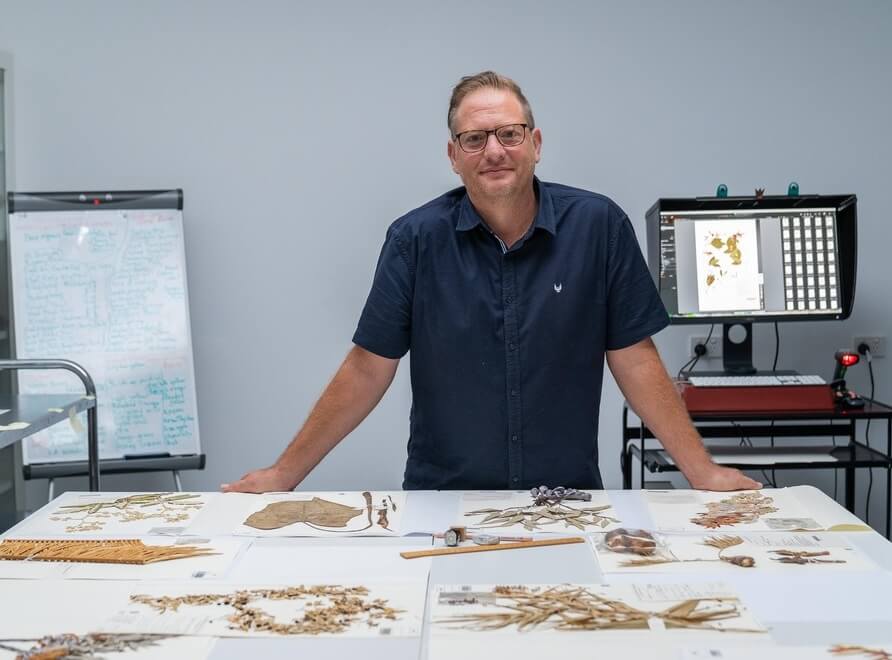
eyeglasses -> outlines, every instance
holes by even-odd
[[[490,134],[494,134],[501,145],[505,147],[514,147],[523,143],[525,139],[527,124],[522,123],[504,125],[490,130],[471,130],[456,134],[454,138],[459,144],[462,150],[468,153],[475,153],[483,150],[486,146]]]

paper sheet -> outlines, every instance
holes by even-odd
[[[1,580],[0,585],[3,606],[0,621],[0,639],[28,639],[64,633],[83,634],[98,630],[98,625],[117,610],[116,604],[127,598],[137,584],[121,581],[51,580]]]
[[[430,539],[395,539],[351,538],[346,544],[339,539],[297,539],[269,538],[256,540],[230,573],[228,582],[336,582],[340,580],[361,581],[371,576],[380,581],[427,580],[432,558],[423,558],[407,561],[398,554],[402,551],[427,549],[431,547]]]
[[[104,651],[100,653],[101,657],[108,660],[170,660],[174,658],[187,658],[191,660],[202,660],[210,655],[216,640],[209,637],[178,636],[160,639],[151,646],[117,652],[113,651]],[[14,660],[18,654],[14,652],[0,649],[0,660]],[[9,644],[23,652],[31,649],[34,645],[23,642]]]
[[[586,636],[601,643],[626,641],[641,642],[643,635],[654,635],[653,644],[664,636],[682,637],[689,635],[708,640],[710,636],[748,640],[763,637],[766,629],[756,622],[728,585],[721,583],[672,583],[656,584],[642,583],[633,585],[531,585],[506,587],[540,594],[546,591],[575,592],[575,598],[600,602],[598,613],[606,612],[610,600],[652,615],[641,621],[640,625],[596,630],[561,630],[556,627],[573,616],[566,613],[560,615],[556,612],[545,620],[523,627],[523,634],[531,637],[548,636],[557,642],[563,635]],[[500,588],[495,585],[440,585],[433,590],[430,603],[431,638],[449,636],[478,637],[481,629],[467,617],[482,615],[492,622],[495,615],[523,617],[523,612],[516,607],[522,602],[505,595],[504,587]],[[734,608],[724,617],[702,622],[698,630],[667,627],[665,618],[656,616],[690,599],[701,599],[694,611],[703,613]],[[520,629],[516,623],[509,622],[502,627],[486,631],[486,635],[497,637],[517,634]]]
[[[269,616],[273,624],[290,624],[304,621],[307,616],[331,605],[334,601],[326,595],[308,595],[298,598],[280,597],[290,588],[325,587],[318,584],[258,584],[204,583],[139,583],[127,598],[118,600],[116,613],[99,625],[98,630],[106,632],[130,632],[201,635],[224,637],[280,637],[284,635],[267,629],[243,630],[229,619],[237,610],[223,599],[232,599],[239,591],[257,594],[246,605],[256,612],[251,618],[257,623]],[[423,619],[426,582],[420,580],[384,583],[367,581],[338,584],[334,587],[366,587],[368,594],[348,596],[348,600],[361,599],[356,605],[365,609],[357,611],[345,630],[310,635],[316,637],[420,637]],[[168,600],[164,611],[134,599],[141,596],[170,599],[190,595],[210,595],[208,602],[200,604],[183,603],[172,607]],[[367,613],[377,611],[376,604],[397,610],[393,618],[384,617],[370,622]],[[340,615],[338,619],[343,621],[346,616]],[[317,614],[312,619],[320,620]],[[293,636],[308,636],[304,633]]]
[[[468,491],[463,493],[454,525],[471,527],[476,531],[500,535],[527,535],[543,533],[577,534],[607,531],[621,526],[606,491],[588,491],[592,496],[591,501],[566,500],[557,506],[575,510],[608,507],[594,513],[597,518],[588,517],[588,521],[580,528],[555,517],[551,519],[544,517],[536,521],[527,516],[530,527],[526,526],[520,521],[500,527],[500,521],[493,520],[486,522],[487,517],[498,511],[513,513],[515,519],[526,512],[543,511],[548,507],[534,505],[532,497],[528,491]],[[483,512],[474,514],[475,510]]]
[[[41,509],[11,530],[6,536],[13,538],[110,538],[131,538],[143,535],[178,535],[203,508],[217,497],[219,493],[96,493],[66,492]],[[157,496],[156,500],[141,502],[131,500],[129,504],[126,498],[138,498],[142,496]]]
[[[723,493],[689,490],[657,491],[646,491],[645,495],[654,528],[660,531],[673,532],[693,532],[716,531],[725,532],[815,530],[824,528],[822,522],[815,519],[812,512],[803,505],[791,489],[764,489],[759,491]]]
[[[198,517],[188,531],[190,534],[211,536],[236,535],[259,537],[334,537],[357,536],[400,536],[407,494],[400,491],[304,492],[258,494],[224,493]],[[282,504],[292,504],[301,508],[301,515],[310,517],[311,522],[297,522],[274,528],[266,529],[246,524],[250,519],[255,526],[272,524],[269,514],[278,516],[284,514],[291,520],[295,511],[283,511]]]
[[[831,533],[807,533],[775,532],[738,534],[732,533],[681,535],[652,533],[656,546],[649,555],[613,551],[606,545],[604,534],[591,537],[590,541],[595,549],[601,571],[605,573],[631,573],[689,574],[721,571],[743,577],[764,571],[801,574],[807,572],[829,573],[876,570],[876,565],[853,545],[844,535]],[[705,543],[711,539],[725,539],[735,536],[742,541],[721,551],[721,555],[726,558],[745,556],[754,559],[754,565],[747,567],[719,559],[719,549]],[[797,557],[793,553],[804,553]]]
[[[842,658],[849,658],[853,660],[879,660],[883,652],[892,655],[892,642],[880,644],[845,641],[837,645],[825,646],[778,646],[759,647],[759,660],[838,660]],[[705,648],[693,648],[684,650],[681,656],[681,660],[752,660],[752,649],[722,645]],[[835,648],[837,652],[831,652]]]
[[[680,660],[680,648],[665,636],[658,636],[659,642],[655,643],[652,634],[650,640],[641,640],[641,634],[636,640],[624,635],[621,639],[605,640],[602,634],[595,640],[592,633],[573,633],[559,636],[519,634],[511,636],[499,635],[496,648],[491,644],[483,642],[483,637],[452,636],[436,635],[429,638],[427,655],[421,656],[429,660],[493,660],[500,659],[519,660]]]

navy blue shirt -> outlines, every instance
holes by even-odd
[[[390,227],[377,265],[372,288],[352,341],[376,355],[398,359],[411,350],[412,405],[404,489],[516,489],[545,484],[581,488],[603,488],[598,466],[597,432],[605,350],[623,349],[666,327],[669,319],[655,288],[627,216],[612,200],[598,194],[534,179],[539,209],[529,232],[508,251],[475,210],[464,188],[455,189],[396,220]]]

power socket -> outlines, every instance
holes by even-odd
[[[871,355],[873,358],[884,357],[886,350],[886,336],[857,336],[853,338],[852,349],[857,352],[858,346],[863,343],[867,344],[869,346]]]
[[[706,346],[708,352],[700,359],[718,358],[722,357],[722,338],[720,334],[714,333],[707,344],[707,335],[697,336],[690,336],[689,354],[691,358],[695,357],[695,345],[702,344]]]

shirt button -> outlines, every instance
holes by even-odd
[[[510,304],[513,302],[513,298],[510,296],[509,296],[505,298],[505,300],[506,304]]]
[[[517,390],[513,389],[510,392],[510,396],[515,397],[517,396]]]
[[[515,433],[511,438],[511,441],[516,444],[518,441],[518,437]]]
[[[514,351],[516,348],[516,344],[510,342],[508,346],[509,350]]]
[[[519,477],[516,477],[516,476],[512,478],[512,482],[516,484],[517,483],[519,482]]]

